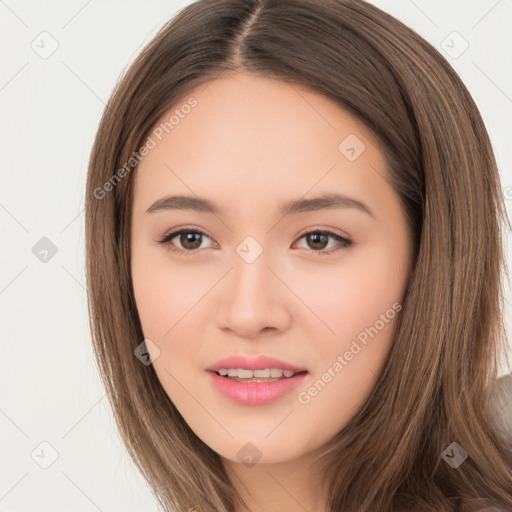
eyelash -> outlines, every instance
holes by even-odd
[[[190,228],[182,228],[182,229],[174,231],[165,235],[162,239],[157,240],[158,243],[166,246],[169,251],[180,253],[186,256],[193,256],[200,249],[191,249],[189,250],[181,249],[175,246],[173,247],[170,241],[178,235],[185,233],[191,233],[203,235],[211,240],[211,238],[202,231]],[[341,248],[346,249],[353,245],[353,241],[349,239],[327,230],[312,230],[301,235],[298,240],[300,240],[308,235],[315,234],[321,234],[331,237],[341,244]],[[317,251],[311,249],[312,252],[321,255],[331,254],[341,249]]]

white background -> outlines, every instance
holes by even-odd
[[[189,1],[102,1],[98,0],[44,1],[0,0],[0,108],[2,151],[0,205],[2,236],[0,291],[2,356],[0,360],[0,511],[93,511],[114,512],[157,511],[157,502],[129,458],[118,438],[92,355],[87,315],[84,263],[84,195],[88,157],[104,105],[121,73],[163,24]],[[479,106],[493,142],[511,217],[512,209],[512,64],[512,0],[375,0],[371,2],[408,24],[444,53],[468,87]],[[35,244],[45,236],[57,247],[57,253],[44,264],[31,252]],[[457,31],[470,47],[456,59],[443,52],[443,40],[453,46],[452,53],[461,49],[462,39],[449,34]],[[44,60],[33,48],[44,36],[46,49],[58,43],[56,51]],[[507,283],[507,331],[512,333],[510,288]],[[50,463],[54,449],[59,457],[46,470],[39,466]]]

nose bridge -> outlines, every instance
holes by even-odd
[[[270,253],[264,246],[264,242],[260,242],[251,236],[247,236],[236,248],[233,260],[233,269],[229,276],[227,283],[227,291],[222,302],[222,323],[227,327],[243,336],[249,337],[268,327],[277,327],[277,316],[279,312],[279,306],[275,303],[276,299],[275,276],[267,267],[271,266]]]
[[[268,269],[270,253],[264,245],[264,241],[260,242],[253,236],[247,236],[235,249],[236,254],[234,260],[234,271],[232,276],[233,284],[233,295],[246,304],[262,298],[262,292],[269,292],[268,280],[272,273]]]

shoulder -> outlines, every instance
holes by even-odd
[[[503,442],[502,451],[503,457],[507,465],[512,469],[512,374],[507,374],[496,379],[491,390],[490,396],[492,411],[492,420]]]
[[[491,395],[492,406],[495,413],[495,418],[500,429],[506,437],[512,437],[512,374],[506,374],[496,379],[492,388]]]

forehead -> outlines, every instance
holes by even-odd
[[[184,192],[188,195],[215,196],[223,203],[242,197],[249,199],[258,194],[269,202],[273,196],[282,198],[298,197],[321,188],[322,192],[351,192],[352,196],[375,191],[385,183],[386,163],[374,136],[359,120],[328,98],[310,89],[294,84],[252,75],[232,73],[192,89],[170,108],[155,125],[151,135],[156,145],[140,162],[136,175],[136,190],[154,199],[161,198],[166,190]]]

